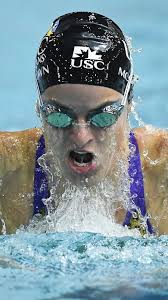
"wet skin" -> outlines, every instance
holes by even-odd
[[[73,183],[77,185],[86,184],[86,177],[87,179],[87,185],[91,185],[96,184],[105,178],[110,177],[115,173],[117,157],[124,158],[126,159],[126,153],[128,153],[127,132],[127,107],[114,125],[105,129],[89,126],[86,119],[89,112],[98,108],[104,105],[108,105],[114,102],[120,103],[122,99],[122,95],[114,90],[107,88],[82,85],[72,85],[68,84],[64,85],[59,85],[48,88],[43,95],[43,103],[54,102],[72,110],[76,117],[77,124],[68,129],[59,129],[47,124],[44,117],[42,116],[46,146],[53,154],[53,160],[51,164],[52,174],[57,167],[57,162],[59,162],[61,173],[65,180],[68,179]],[[74,150],[75,151],[84,151],[92,153],[95,157],[93,170],[86,172],[75,172],[75,170],[69,162],[69,153]]]
[[[128,133],[129,129],[127,115],[130,108],[127,105],[118,120],[113,126],[106,129],[93,128],[87,125],[86,120],[86,116],[89,111],[95,109],[103,104],[115,101],[121,101],[122,95],[111,89],[101,87],[74,85],[60,85],[48,88],[43,95],[43,100],[45,103],[49,100],[71,108],[77,116],[78,125],[71,128],[63,129],[57,129],[48,124],[42,115],[43,128],[47,150],[53,154],[49,156],[50,168],[55,175],[54,180],[56,180],[57,174],[57,169],[61,170],[62,183],[67,179],[77,186],[88,184],[90,186],[98,184],[104,178],[108,178],[115,184],[117,184],[117,177],[113,175],[117,172],[119,158],[127,168],[128,146]],[[7,232],[15,232],[16,228],[21,224],[27,224],[32,216],[33,204],[33,182],[35,155],[38,139],[42,133],[42,129],[34,129],[18,132],[0,132],[0,172],[1,184],[0,209],[7,228]],[[168,233],[168,224],[167,207],[166,203],[168,187],[168,134],[166,130],[159,130],[147,127],[134,130],[137,139],[141,156],[141,160],[144,178],[146,202],[149,214],[151,214],[153,226],[157,226],[159,234]],[[68,162],[69,152],[75,149],[91,152],[95,154],[96,168],[84,174],[80,174],[72,169]],[[117,222],[122,223],[124,218],[125,210],[121,209],[116,216]],[[57,192],[61,194],[62,188]]]

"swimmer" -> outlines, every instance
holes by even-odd
[[[43,39],[37,53],[35,70],[38,93],[37,111],[42,123],[42,127],[15,132],[0,132],[0,210],[1,232],[14,233],[20,225],[27,225],[35,214],[47,212],[43,199],[48,198],[53,187],[57,187],[56,192],[57,199],[61,199],[67,182],[80,188],[86,187],[91,188],[99,185],[105,180],[111,183],[111,187],[125,188],[124,176],[129,186],[129,204],[121,205],[122,201],[118,198],[118,208],[115,212],[115,222],[131,228],[138,228],[142,234],[168,234],[168,226],[167,194],[168,186],[168,134],[166,130],[156,129],[147,127],[131,130],[129,126],[128,115],[131,109],[133,96],[134,76],[133,65],[130,48],[126,39],[120,28],[110,19],[97,13],[83,12],[75,12],[60,17],[55,20]],[[45,166],[42,158],[46,155]]]

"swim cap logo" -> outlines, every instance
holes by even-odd
[[[102,55],[98,55],[96,50],[91,50],[89,47],[85,46],[74,46],[74,48],[71,60],[71,66],[74,68],[79,68],[92,69],[94,68],[98,70],[104,70],[105,68],[104,62],[102,60]]]

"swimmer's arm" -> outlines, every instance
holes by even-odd
[[[147,208],[149,213],[152,217],[153,224],[160,234],[168,234],[168,130],[155,129],[151,127],[146,128],[140,129],[136,132],[139,146],[141,154],[141,159],[143,170],[144,175],[145,193]]]
[[[17,139],[15,141],[15,137],[12,133],[8,132],[0,132],[0,176],[1,180],[8,172],[11,172],[15,170],[17,165],[17,158],[16,156],[17,152],[15,151],[16,147]]]
[[[6,173],[14,171],[20,168],[29,166],[30,161],[32,164],[34,161],[34,156],[36,149],[38,140],[41,135],[42,134],[41,129],[31,129],[29,130],[20,131],[14,132],[1,132],[0,130],[0,175],[1,177],[5,175]]]
[[[150,170],[155,173],[162,173],[165,169],[168,162],[168,130],[160,129],[155,129],[152,127],[146,127],[142,128],[139,128],[135,130],[135,134],[137,139],[139,148],[141,155],[142,164],[144,169]]]
[[[19,163],[17,158],[17,154],[18,150],[16,144],[16,137],[14,133],[6,132],[0,132],[0,233],[7,233],[12,232],[16,221],[14,221],[15,212],[15,208],[16,204],[12,202],[14,198],[16,202],[18,192],[17,183],[18,180],[17,171],[19,167]],[[13,186],[17,187],[14,190]]]
[[[155,164],[152,169],[153,169],[153,174],[155,187],[156,191],[155,191],[157,198],[153,198],[152,205],[154,218],[155,218],[156,227],[158,230],[159,235],[164,234],[168,234],[168,131],[162,131],[158,137],[158,141],[156,147],[155,145],[156,157]]]
[[[0,132],[0,214],[4,219],[7,228],[7,232],[14,232],[18,228],[20,224],[26,224],[32,215],[33,184],[34,172],[34,168],[35,152],[37,144],[41,131],[36,129],[31,129],[33,130],[29,130],[14,132]]]
[[[165,192],[167,192],[168,194],[168,130],[154,129],[149,127],[148,129],[148,127],[144,129],[140,129],[140,133],[138,136],[138,144],[140,149],[141,155],[141,159],[144,173],[147,174],[150,179],[150,180],[155,181],[155,186],[157,189],[159,193],[160,191],[160,186],[161,186],[163,182],[165,187]],[[159,199],[161,199],[160,196]]]

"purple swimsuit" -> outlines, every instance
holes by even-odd
[[[139,212],[139,213],[146,221],[146,227],[149,233],[153,235],[154,231],[147,215],[146,207],[145,202],[144,188],[143,177],[141,166],[140,156],[137,142],[133,132],[130,132],[129,143],[130,152],[128,173],[130,178],[130,202],[136,207],[130,211],[127,211],[125,219],[123,225],[127,225],[129,227],[132,219],[135,212]],[[34,177],[34,214],[41,213],[39,212],[45,211],[47,214],[46,208],[42,200],[49,197],[50,193],[49,192],[47,178],[46,174],[42,167],[38,163],[38,158],[45,153],[45,145],[44,136],[42,135],[39,140],[38,145],[36,152],[36,157]]]

